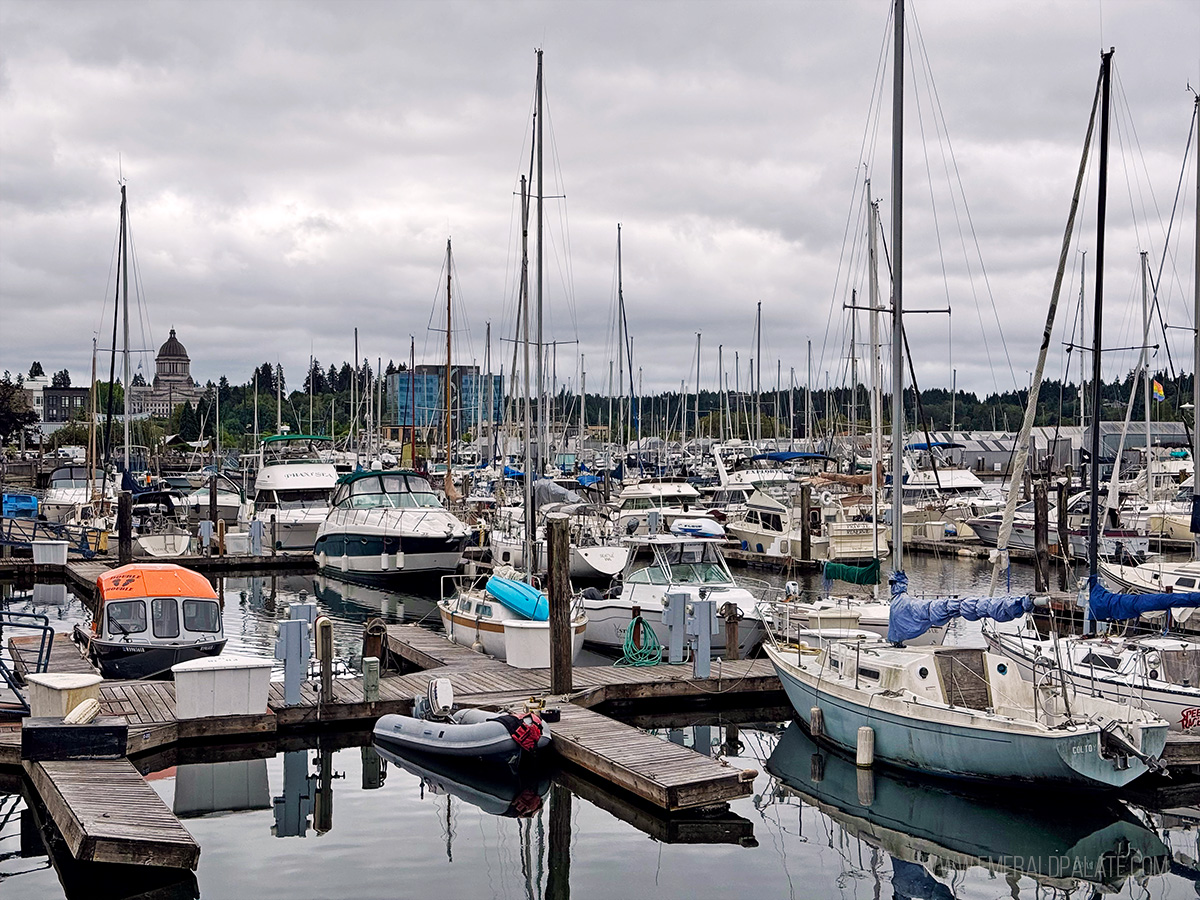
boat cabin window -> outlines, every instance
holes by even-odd
[[[319,488],[309,488],[305,489],[293,489],[277,491],[278,505],[280,509],[287,510],[322,508],[328,506],[328,490]]]
[[[745,515],[745,523],[751,525],[756,525],[760,524],[759,514],[758,514],[757,510],[749,510]]]
[[[478,607],[478,615],[482,617],[491,617],[493,612],[492,605],[485,603],[480,603]]]
[[[1164,681],[1191,687],[1200,686],[1200,648],[1180,650],[1165,650],[1161,652],[1162,673]]]
[[[460,612],[469,613],[472,606],[472,602],[470,598],[460,598],[457,605],[457,610]]]
[[[658,565],[651,565],[644,568],[639,569],[631,573],[626,580],[629,584],[643,584],[664,585],[668,584],[668,580],[667,576]]]
[[[1120,659],[1115,657],[1111,657],[1089,652],[1080,662],[1081,665],[1086,665],[1114,671],[1118,670],[1120,666]]]
[[[111,602],[106,604],[107,630],[111,636],[118,636],[143,632],[147,629],[146,613],[144,601],[140,600],[135,600]]]
[[[179,638],[179,615],[178,604],[175,598],[154,598],[151,602],[151,614],[153,635],[157,638]]]
[[[671,545],[662,550],[658,555],[658,562],[669,571],[671,583],[693,583],[716,584],[730,583],[732,579],[728,572],[715,542],[698,542]]]
[[[656,508],[657,504],[653,503],[649,497],[632,497],[622,501],[620,509],[625,510],[639,510]]]
[[[776,513],[765,512],[760,512],[759,517],[764,530],[779,532],[783,531],[781,516]]]
[[[217,602],[212,600],[186,599],[183,603],[184,625],[189,632],[217,633],[221,630],[220,614]]]
[[[1176,580],[1174,587],[1191,589],[1196,586],[1196,579],[1192,577],[1181,577]]]

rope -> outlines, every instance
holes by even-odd
[[[632,620],[630,626],[627,630],[623,646],[623,657],[615,662],[613,666],[645,667],[658,665],[661,661],[662,648],[653,630],[643,617],[639,616]],[[634,643],[634,635],[638,628],[639,622],[643,645],[639,649]]]

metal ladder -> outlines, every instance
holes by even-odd
[[[6,628],[26,629],[40,631],[41,637],[38,647],[38,653],[34,671],[40,674],[47,671],[54,638],[54,631],[49,622],[48,616],[44,614],[20,612],[0,608],[0,642]],[[20,688],[20,680],[18,675],[4,658],[0,655],[0,681],[15,696],[17,703],[0,705],[0,715],[26,716],[30,714],[28,699]]]

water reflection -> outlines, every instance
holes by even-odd
[[[852,837],[890,856],[892,886],[899,897],[950,897],[953,893],[934,877],[979,866],[1009,879],[1013,897],[1019,895],[1018,880],[1026,876],[1041,885],[1068,890],[1083,882],[1106,891],[1118,891],[1131,876],[1162,874],[1169,869],[1170,852],[1158,836],[1122,802],[1098,795],[1075,793],[1059,798],[1043,793],[1025,798],[961,792],[933,782],[919,782],[883,769],[859,769],[848,759],[819,749],[795,722],[787,728],[765,765],[784,790],[818,809]]]

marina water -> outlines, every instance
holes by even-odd
[[[196,749],[149,759],[149,781],[202,845],[199,869],[155,886],[162,896],[215,898],[384,897],[576,898],[859,897],[985,898],[1062,896],[1195,897],[1200,884],[1199,807],[1176,798],[1168,811],[1100,797],[1005,796],[1003,792],[967,792],[877,769],[861,773],[848,761],[818,750],[781,709],[762,711],[767,721],[750,723],[744,710],[686,712],[634,722],[662,736],[758,772],[752,797],[734,802],[723,816],[684,815],[672,821],[568,773],[534,773],[503,798],[463,789],[381,758],[369,744],[368,732],[323,734],[237,751]],[[406,593],[359,586],[313,575],[284,574],[220,579],[230,653],[270,657],[276,621],[287,617],[287,603],[311,598],[335,622],[335,651],[349,666],[358,666],[364,621],[379,615],[389,622],[435,620],[436,580],[413,584]],[[66,890],[46,856],[21,854],[41,847],[20,832],[30,817],[20,793],[0,794],[0,894],[5,898],[122,897],[146,888],[89,882]],[[915,589],[953,593],[985,591],[991,569],[985,560],[915,557],[907,561]],[[48,613],[59,631],[90,618],[86,606],[63,585],[0,586],[11,609]],[[1029,590],[1033,574],[1022,568],[1013,573],[1013,590]],[[965,645],[979,639],[969,626],[952,637]],[[723,843],[685,843],[717,836]],[[591,655],[580,664],[609,662]]]

